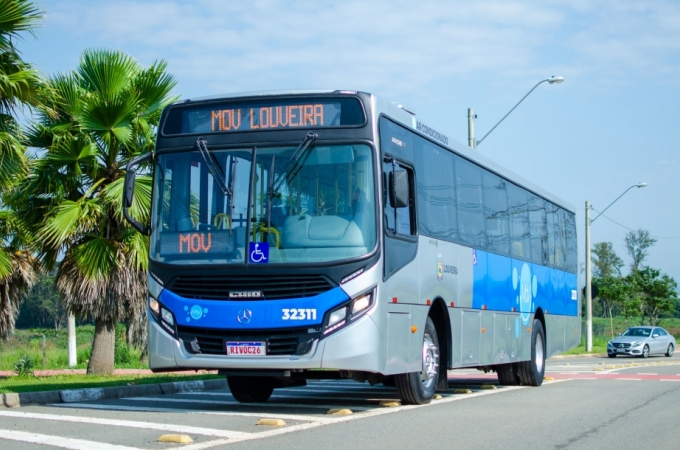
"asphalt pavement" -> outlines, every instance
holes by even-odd
[[[399,400],[394,388],[343,381],[310,382],[306,387],[277,389],[268,403],[243,405],[235,401],[227,389],[154,396],[0,409],[0,447],[5,450],[44,448],[58,448],[103,450],[179,448],[193,450],[206,448],[261,449],[410,448],[428,446],[447,448],[538,448],[542,449],[633,448],[678,449],[676,409],[680,401],[680,356],[647,358],[569,358],[548,360],[545,384],[539,388],[499,386],[495,374],[471,370],[449,372],[450,392],[426,406],[387,406]],[[186,445],[157,442],[160,435],[189,435],[194,442]],[[284,426],[256,425],[262,419],[283,420]],[[350,415],[328,414],[329,410],[351,410]]]

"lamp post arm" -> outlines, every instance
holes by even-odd
[[[523,101],[527,97],[541,84],[550,80],[548,78],[537,83],[516,105],[504,116],[500,120],[497,124],[478,141],[476,143],[475,147],[479,145],[501,122],[517,108]]]
[[[633,188],[637,187],[639,185],[633,185],[626,190],[618,197],[603,210],[594,218],[590,220],[591,224],[593,222],[600,216],[615,203],[624,195],[630,190]]]

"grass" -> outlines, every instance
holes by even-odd
[[[6,340],[0,342],[0,371],[13,371],[15,363],[26,354],[34,363],[34,370],[68,369],[68,338],[66,329],[59,330],[38,328],[38,329],[17,330],[13,336]],[[87,367],[94,333],[94,325],[83,325],[76,328],[77,355],[77,369],[83,369]],[[149,366],[140,360],[142,350],[133,348],[124,348],[122,352],[118,351],[116,368],[124,368],[145,369]],[[45,348],[43,353],[43,334],[45,338]]]
[[[64,375],[45,377],[16,377],[0,378],[0,394],[43,391],[85,388],[97,388],[113,386],[125,386],[129,384],[150,384],[183,381],[201,380],[223,378],[219,375],[144,375],[122,376],[100,376],[78,375]]]
[[[592,353],[606,353],[606,346],[609,339],[605,337],[599,336],[593,336],[593,349]],[[579,346],[573,348],[562,353],[562,355],[571,355],[584,354],[588,353],[585,348],[585,336],[582,336],[581,342]]]

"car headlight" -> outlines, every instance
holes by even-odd
[[[641,341],[637,341],[632,343],[631,342],[631,347],[636,347],[641,345],[642,343]]]
[[[607,344],[607,347],[613,347],[613,345],[611,341],[610,340]]]
[[[375,290],[374,289],[366,293],[362,294],[355,298],[351,302],[343,304],[343,305],[330,312],[323,334],[325,335],[345,325],[351,321],[356,319],[368,311],[374,302],[375,294]]]

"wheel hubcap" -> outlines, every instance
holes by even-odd
[[[429,389],[436,379],[439,365],[439,356],[438,347],[434,344],[430,335],[425,333],[423,340],[422,355],[422,360],[423,370],[421,374],[421,380],[425,388]]]
[[[668,352],[669,355],[672,355],[674,351],[673,345],[669,345]]]
[[[538,372],[541,373],[543,372],[544,358],[544,350],[543,341],[539,334],[536,339],[535,348],[535,365]]]

